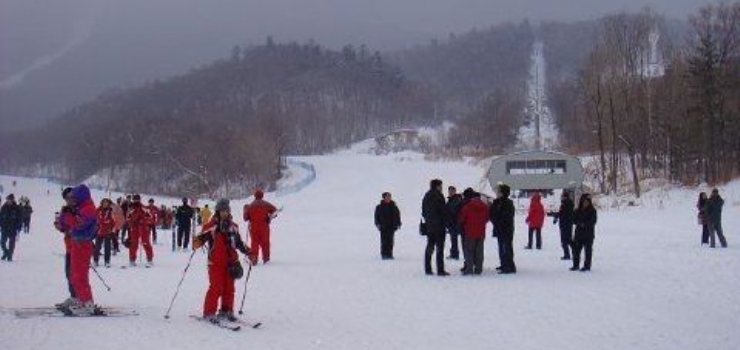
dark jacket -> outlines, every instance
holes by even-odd
[[[382,201],[375,207],[375,225],[382,231],[391,230],[396,231],[401,225],[400,211],[394,201],[387,202]]]
[[[182,205],[177,208],[175,215],[175,217],[178,226],[183,227],[190,227],[192,220],[194,216],[194,211],[192,207],[188,205]]]
[[[509,240],[513,239],[514,231],[514,224],[515,208],[511,199],[503,197],[495,199],[489,208],[489,218],[494,228],[494,237],[498,237]]]
[[[709,197],[707,202],[706,209],[707,218],[711,224],[716,225],[721,224],[722,212],[722,208],[724,204],[724,200],[718,195],[713,195]]]
[[[444,233],[445,227],[446,208],[444,195],[439,190],[431,189],[424,196],[422,204],[422,215],[430,233]]]
[[[456,194],[447,198],[446,207],[446,227],[451,228],[458,226],[458,219],[460,211],[463,206],[463,196],[459,194]]]
[[[574,240],[590,240],[594,239],[595,233],[595,226],[597,222],[597,212],[593,206],[589,206],[588,208],[579,209],[575,211],[574,216],[574,223],[576,226],[575,231]]]
[[[569,198],[561,199],[561,203],[558,212],[554,214],[555,218],[555,222],[558,223],[560,228],[570,228],[573,224],[574,207],[575,205],[573,201]]]
[[[22,215],[20,206],[16,202],[11,203],[6,201],[0,208],[0,229],[2,232],[14,234],[20,230],[22,221]]]

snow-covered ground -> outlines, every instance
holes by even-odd
[[[659,197],[665,201],[644,200],[644,206],[600,212],[592,272],[568,272],[569,263],[558,260],[561,254],[556,227],[547,223],[542,251],[523,251],[526,238],[523,214],[518,214],[515,246],[519,274],[502,276],[492,271],[497,264],[495,241],[487,238],[484,274],[476,277],[459,276],[461,262],[447,260],[450,277],[425,276],[421,265],[425,241],[417,232],[421,199],[431,178],[440,177],[447,184],[477,187],[485,169],[462,162],[426,162],[420,154],[408,152],[378,157],[345,150],[334,155],[295,158],[315,166],[316,179],[300,191],[280,197],[266,196],[284,209],[273,225],[273,260],[268,266],[259,265],[252,271],[245,310],[246,318],[264,322],[263,329],[228,332],[193,321],[188,315],[199,314],[207,286],[205,254],[197,253],[173,309],[170,321],[163,318],[189,255],[169,251],[169,233],[161,232],[153,269],[119,269],[127,260],[121,255],[114,257],[114,268],[99,270],[113,289],[108,293],[94,275],[90,276],[98,304],[137,308],[139,317],[74,319],[66,318],[19,319],[8,313],[0,313],[0,349],[295,349],[671,349],[738,349],[740,345],[740,262],[738,228],[740,224],[740,181],[722,188],[726,201],[724,223],[730,249],[711,249],[699,246],[700,228],[696,223],[694,189],[674,190]],[[57,303],[66,297],[61,238],[51,227],[53,213],[61,203],[58,186],[41,180],[18,178],[15,188],[10,184],[14,178],[0,177],[6,193],[29,196],[35,208],[31,234],[21,236],[13,263],[0,262],[0,307],[41,306]],[[379,236],[373,225],[373,211],[383,191],[391,191],[401,210],[404,224],[397,236],[394,261],[379,260]],[[243,280],[237,282],[237,301],[242,296]],[[178,200],[154,197],[159,201],[174,205]],[[241,208],[245,200],[234,201],[231,208]]]

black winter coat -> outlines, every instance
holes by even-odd
[[[706,205],[706,209],[707,217],[710,223],[714,225],[720,225],[722,216],[722,208],[724,204],[724,200],[718,195],[716,196],[710,196],[708,200]]]
[[[446,208],[444,195],[440,192],[436,190],[429,190],[424,196],[422,204],[422,215],[430,233],[444,233],[445,227]]]
[[[446,208],[446,212],[445,225],[449,228],[458,226],[458,218],[460,211],[463,206],[463,196],[459,194],[455,194],[447,199]]]
[[[381,201],[381,203],[376,206],[375,211],[375,225],[382,231],[391,230],[396,231],[401,225],[400,211],[394,201],[387,202]]]
[[[188,205],[183,205],[178,207],[176,211],[175,216],[178,226],[185,227],[191,227],[192,219],[194,215],[194,209]]]
[[[556,221],[559,223],[559,227],[565,229],[569,228],[573,225],[574,215],[574,209],[575,203],[569,198],[562,200],[558,211],[555,216]]]
[[[22,214],[21,209],[19,205],[15,203],[5,202],[0,209],[0,231],[7,233],[16,233],[20,230],[22,221]]]
[[[511,199],[507,198],[496,198],[489,208],[489,218],[493,226],[493,235],[502,239],[510,240],[513,239],[515,229],[514,228],[514,224],[515,208]]]
[[[595,236],[595,226],[597,222],[597,212],[593,206],[589,206],[588,208],[576,210],[574,214],[574,223],[576,226],[575,231],[574,240],[580,241],[585,240],[593,240]]]

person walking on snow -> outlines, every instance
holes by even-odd
[[[17,236],[21,229],[22,221],[22,215],[20,206],[15,201],[15,196],[11,193],[6,197],[6,201],[0,208],[0,245],[2,248],[2,260],[12,261],[13,256],[15,249]]]
[[[62,197],[66,203],[57,214],[55,218],[54,225],[55,228],[64,235],[63,241],[65,248],[65,276],[67,280],[68,289],[70,297],[55,306],[60,309],[66,309],[76,300],[75,295],[74,288],[71,282],[71,258],[72,242],[70,228],[64,224],[74,220],[74,200],[72,196],[72,187],[67,187],[62,192]]]
[[[95,312],[92,290],[89,281],[90,262],[93,248],[92,242],[97,232],[97,211],[91,197],[89,188],[85,185],[78,185],[72,190],[71,195],[74,204],[73,215],[64,216],[65,221],[62,225],[69,230],[71,236],[70,253],[71,262],[70,271],[70,278],[76,297],[63,311],[68,314],[79,316],[89,316]]]
[[[24,233],[28,234],[30,231],[30,225],[33,209],[28,198],[24,197],[20,207],[21,209],[22,225],[22,229]]]
[[[449,259],[459,260],[460,249],[458,244],[459,240],[458,237],[461,237],[461,229],[458,221],[459,213],[463,203],[463,196],[459,194],[454,186],[448,186],[448,195],[446,205],[447,214],[445,226],[450,237],[450,241],[451,245]],[[462,243],[464,251],[464,241]],[[462,238],[464,240],[464,235]]]
[[[129,267],[135,267],[140,242],[143,247],[146,255],[147,260],[146,267],[151,267],[153,263],[153,251],[151,243],[150,230],[150,226],[152,222],[151,216],[141,202],[140,194],[133,195],[133,202],[130,204],[127,216],[127,221],[129,228]]]
[[[509,197],[510,193],[510,187],[504,184],[498,185],[497,197],[493,202],[489,208],[489,216],[490,220],[493,225],[493,236],[497,238],[498,247],[499,253],[500,265],[497,269],[503,274],[511,274],[516,273],[516,266],[514,260],[513,241],[515,230],[514,222],[515,212],[515,208],[513,202]]]
[[[544,222],[545,213],[543,204],[541,202],[541,197],[539,193],[535,192],[531,199],[527,217],[525,220],[529,227],[528,234],[528,243],[525,249],[532,249],[533,233],[536,237],[536,249],[541,249],[542,245],[542,233],[541,233]]]
[[[709,244],[709,232],[707,212],[707,204],[708,200],[707,196],[705,192],[700,192],[696,207],[698,211],[697,215],[699,224],[702,226],[701,245]]]
[[[574,214],[574,222],[576,226],[573,242],[573,267],[569,270],[576,271],[579,269],[581,251],[584,250],[585,254],[584,264],[580,271],[585,272],[591,269],[593,245],[595,236],[595,226],[597,222],[597,213],[592,203],[590,195],[583,193],[580,198],[578,207]]]
[[[715,241],[715,234],[718,236],[720,243],[723,248],[727,248],[727,242],[723,232],[721,221],[722,221],[722,209],[724,204],[724,200],[719,194],[718,188],[714,188],[707,202],[707,214],[709,225],[710,247],[713,248],[716,246]]]
[[[188,205],[188,199],[184,197],[182,199],[182,205],[177,208],[175,215],[176,224],[177,228],[177,245],[178,249],[183,249],[187,250],[189,244],[191,231],[191,225],[194,215],[194,211],[192,207]]]
[[[101,249],[103,249],[105,267],[110,268],[111,249],[113,238],[115,234],[114,230],[115,224],[115,220],[113,215],[112,202],[109,198],[104,198],[100,203],[98,210],[98,227],[97,234],[95,238],[95,248],[93,256],[94,265],[99,267],[99,260],[101,253]]]
[[[471,199],[461,208],[459,216],[459,223],[462,228],[463,235],[465,236],[464,242],[465,258],[465,268],[462,272],[464,276],[473,274],[480,275],[483,269],[484,253],[485,229],[488,222],[488,205],[481,199],[481,195],[471,188],[464,190],[464,196]]]
[[[436,249],[436,264],[438,276],[449,276],[449,272],[445,271],[444,262],[445,230],[445,217],[446,213],[445,198],[442,192],[443,184],[441,179],[434,179],[430,181],[429,189],[426,193],[422,201],[422,216],[426,225],[427,244],[425,249],[424,262],[425,274],[429,275],[433,274],[431,262],[432,256]]]
[[[160,218],[159,210],[155,203],[154,199],[150,198],[148,201],[148,205],[145,208],[149,214],[151,218],[150,219],[151,223],[149,227],[149,230],[151,234],[152,240],[155,245],[157,244],[157,224]]]
[[[561,244],[564,254],[561,260],[570,260],[571,256],[570,252],[572,243],[573,224],[574,202],[570,197],[570,193],[567,191],[563,191],[561,198],[561,203],[558,212],[551,212],[549,215],[554,217],[554,223],[559,225]]]
[[[375,209],[375,225],[380,232],[381,244],[381,259],[386,260],[393,259],[394,234],[401,226],[401,222],[400,211],[396,204],[392,199],[391,193],[387,192],[383,192],[381,203],[377,205]]]
[[[268,263],[270,260],[270,222],[276,215],[277,209],[269,202],[263,200],[264,194],[263,190],[257,190],[254,194],[255,198],[253,202],[244,206],[243,211],[243,218],[245,222],[249,222],[249,229],[251,249],[249,258],[252,264],[256,266],[259,254],[261,251],[263,263]]]
[[[238,226],[233,222],[228,199],[221,199],[216,203],[215,214],[208,223],[203,226],[203,232],[194,237],[193,246],[195,250],[206,244],[208,253],[208,268],[209,286],[205,296],[203,307],[203,318],[209,321],[216,322],[221,318],[232,322],[237,321],[233,311],[234,307],[235,279],[240,278],[239,269],[235,267],[239,262],[237,250],[247,256],[250,251],[240,236]],[[218,306],[220,300],[220,310]]]

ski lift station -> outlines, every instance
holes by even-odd
[[[584,176],[584,171],[580,158],[562,153],[549,151],[523,151],[495,158],[492,162],[487,174],[488,180],[493,190],[500,183],[506,184],[513,190],[525,191],[548,190],[568,190],[572,192],[580,192]]]

